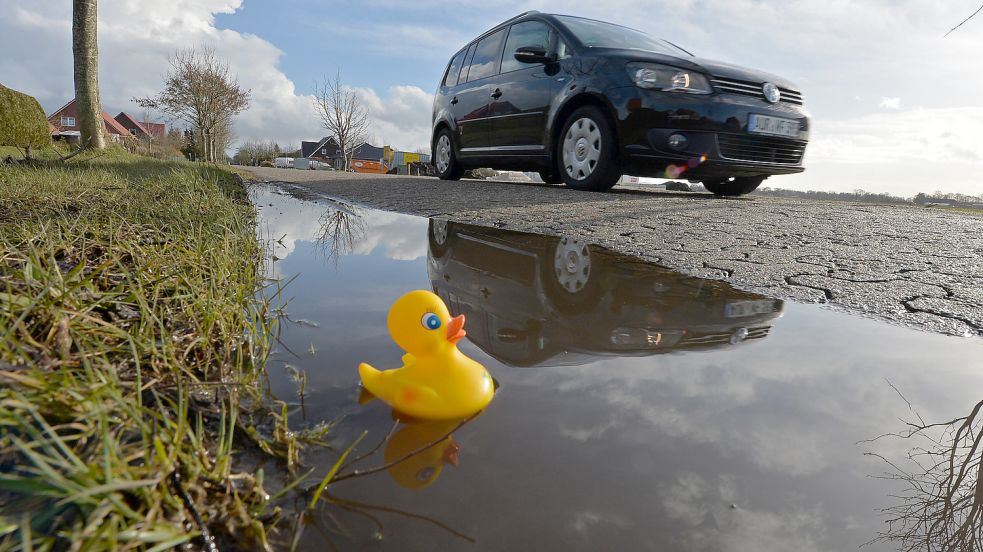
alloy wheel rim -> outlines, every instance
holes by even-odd
[[[438,140],[436,155],[436,162],[438,171],[442,173],[448,169],[450,162],[451,148],[449,139],[445,133]]]
[[[579,240],[563,237],[557,245],[554,257],[554,272],[558,284],[569,293],[576,293],[582,290],[590,279],[591,265],[591,258],[589,248],[585,242]]]
[[[589,177],[595,170],[599,161],[602,146],[600,129],[596,122],[587,116],[576,120],[569,128],[564,138],[562,150],[564,168],[569,176],[576,180],[583,180]]]

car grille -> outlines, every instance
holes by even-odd
[[[683,339],[678,346],[702,346],[723,344],[730,343],[734,332],[726,333],[714,333],[698,335],[692,335]],[[757,328],[749,328],[747,336],[745,340],[761,339],[767,336],[770,331],[770,327],[761,327]]]
[[[744,135],[718,134],[717,139],[718,146],[721,157],[731,160],[788,165],[796,165],[801,163],[807,142],[787,139]]]
[[[763,83],[759,83],[728,78],[716,77],[712,77],[711,82],[716,90],[722,93],[734,94],[757,97],[764,100]],[[778,87],[781,94],[780,102],[788,103],[796,105],[803,105],[803,101],[802,94],[798,91],[782,87]]]

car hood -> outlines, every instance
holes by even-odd
[[[696,57],[686,58],[642,50],[628,49],[605,49],[605,54],[610,57],[616,57],[623,58],[627,61],[646,61],[671,65],[677,67],[705,72],[713,76],[753,82],[771,82],[783,88],[800,91],[799,87],[789,80],[767,72],[704,58]]]

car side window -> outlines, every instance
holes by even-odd
[[[470,66],[467,78],[467,82],[487,77],[496,74],[502,43],[506,29],[502,29],[484,38],[478,42]]]
[[[517,49],[521,47],[532,46],[542,47],[545,51],[549,51],[550,41],[550,28],[544,23],[537,21],[527,21],[512,25],[505,46],[501,68],[502,73],[529,67],[535,65],[517,61],[514,56]]]
[[[463,50],[456,55],[455,55],[450,63],[448,70],[443,82],[443,86],[448,87],[454,86],[458,83],[458,79],[465,56],[467,54],[467,50]]]

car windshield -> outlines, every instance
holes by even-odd
[[[691,56],[692,54],[668,42],[627,27],[599,21],[569,16],[556,16],[578,40],[586,47],[617,48],[622,49],[637,49],[678,56]]]

